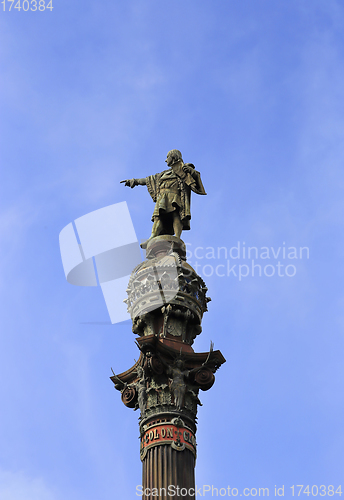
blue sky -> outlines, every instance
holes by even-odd
[[[111,204],[126,200],[139,240],[150,235],[153,204],[144,186],[129,190],[118,181],[160,172],[169,149],[181,149],[185,162],[192,162],[201,173],[207,196],[193,196],[191,230],[181,236],[191,249],[244,246],[309,248],[309,258],[281,260],[282,264],[295,266],[295,276],[246,276],[204,276],[218,265],[252,265],[248,259],[205,259],[196,260],[213,299],[203,321],[203,332],[193,345],[196,351],[207,351],[211,339],[228,361],[217,373],[215,387],[200,396],[204,406],[199,409],[196,484],[220,487],[255,488],[285,486],[285,498],[291,498],[291,485],[340,485],[343,477],[344,416],[343,365],[344,297],[343,293],[344,83],[344,4],[336,0],[216,0],[100,2],[53,0],[53,12],[0,11],[1,73],[1,196],[0,233],[1,237],[0,436],[0,500],[89,500],[135,498],[135,489],[141,479],[137,413],[124,407],[110,381],[111,365],[117,373],[131,367],[138,355],[129,323],[106,325],[109,319],[100,288],[73,287],[65,281],[57,238],[62,228],[77,217]],[[256,259],[255,264],[276,266],[278,259]]]

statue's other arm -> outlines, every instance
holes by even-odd
[[[129,186],[132,188],[133,188],[138,185],[146,185],[146,178],[142,178],[140,179],[133,179],[120,181],[120,183],[124,183],[126,185],[124,186]]]
[[[182,166],[184,172],[191,175],[193,178],[197,178],[197,174],[195,172],[195,168],[192,164],[188,163],[186,164],[184,164],[183,167]]]

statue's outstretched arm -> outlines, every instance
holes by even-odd
[[[138,185],[146,185],[146,178],[142,178],[140,179],[132,179],[120,181],[120,183],[124,183],[126,185],[124,186],[129,186],[132,188],[133,188]]]

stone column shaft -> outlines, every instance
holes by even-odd
[[[162,445],[149,449],[143,462],[142,475],[142,480],[143,492],[147,489],[152,493],[153,488],[157,488],[159,495],[154,495],[144,496],[144,500],[176,500],[182,498],[189,500],[194,500],[195,476],[194,474],[195,460],[193,453],[189,450],[185,450],[181,452],[175,450],[169,445]],[[186,496],[181,497],[181,495],[177,496],[177,486],[180,490],[183,488],[189,492]],[[169,495],[168,492],[175,493],[175,495]],[[191,495],[189,495],[191,489]]]

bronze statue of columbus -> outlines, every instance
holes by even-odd
[[[180,151],[175,149],[168,152],[166,162],[169,168],[160,173],[139,179],[133,179],[121,181],[126,186],[133,188],[138,185],[146,185],[155,205],[154,211],[152,217],[153,225],[150,239],[163,234],[174,235],[179,239],[183,230],[189,230],[191,217],[190,204],[191,191],[201,195],[206,195],[201,179],[200,174],[191,163],[184,163]]]

